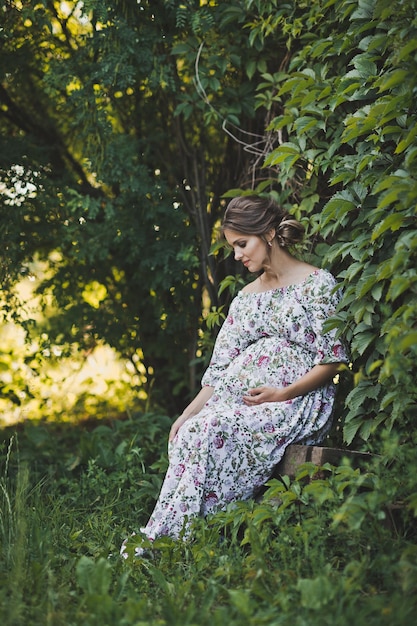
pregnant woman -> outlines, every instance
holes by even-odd
[[[270,198],[243,196],[232,199],[225,212],[221,231],[238,260],[258,277],[237,294],[217,338],[210,364],[203,377],[200,392],[173,424],[169,436],[169,466],[157,503],[149,521],[140,532],[149,540],[165,535],[175,538],[186,536],[193,518],[210,514],[225,508],[231,502],[251,498],[270,476],[290,443],[316,444],[321,442],[329,431],[335,391],[333,380],[341,362],[348,361],[345,348],[333,331],[323,333],[323,324],[335,311],[339,298],[335,280],[330,273],[301,261],[290,252],[293,246],[301,242],[304,234],[303,226],[287,214]],[[124,541],[120,554],[126,557],[128,541]],[[143,552],[135,540],[135,555]]]

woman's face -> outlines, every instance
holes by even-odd
[[[242,262],[245,267],[247,267],[250,272],[256,272],[262,269],[268,261],[267,243],[257,235],[246,235],[233,230],[225,229],[224,235],[229,245],[233,248],[235,259]]]

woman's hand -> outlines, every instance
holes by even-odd
[[[309,371],[299,379],[293,382],[285,388],[263,387],[259,387],[251,389],[243,396],[243,402],[248,406],[255,406],[267,402],[284,402],[299,396],[303,396],[314,390],[323,386],[329,382],[337,373],[339,369],[339,363],[329,363],[327,364],[317,364]]]
[[[176,420],[172,425],[170,430],[169,437],[169,443],[173,440],[177,434],[179,430],[186,421],[192,417],[198,414],[213,394],[214,388],[210,386],[204,386],[199,392],[192,402],[188,406],[184,411]]]
[[[183,414],[182,413],[175,421],[172,425],[170,430],[169,437],[169,442],[171,442],[175,437],[181,427],[191,416],[187,416]]]
[[[255,406],[267,402],[283,402],[291,398],[286,388],[262,387],[257,387],[249,390],[247,394],[243,396],[243,402],[248,406]]]

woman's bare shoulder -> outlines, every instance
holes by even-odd
[[[262,289],[261,280],[260,282],[260,277],[259,277],[247,284],[241,291],[243,293],[259,293]]]

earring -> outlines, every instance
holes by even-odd
[[[272,247],[272,241],[273,240],[267,242],[267,243],[269,247]]]

